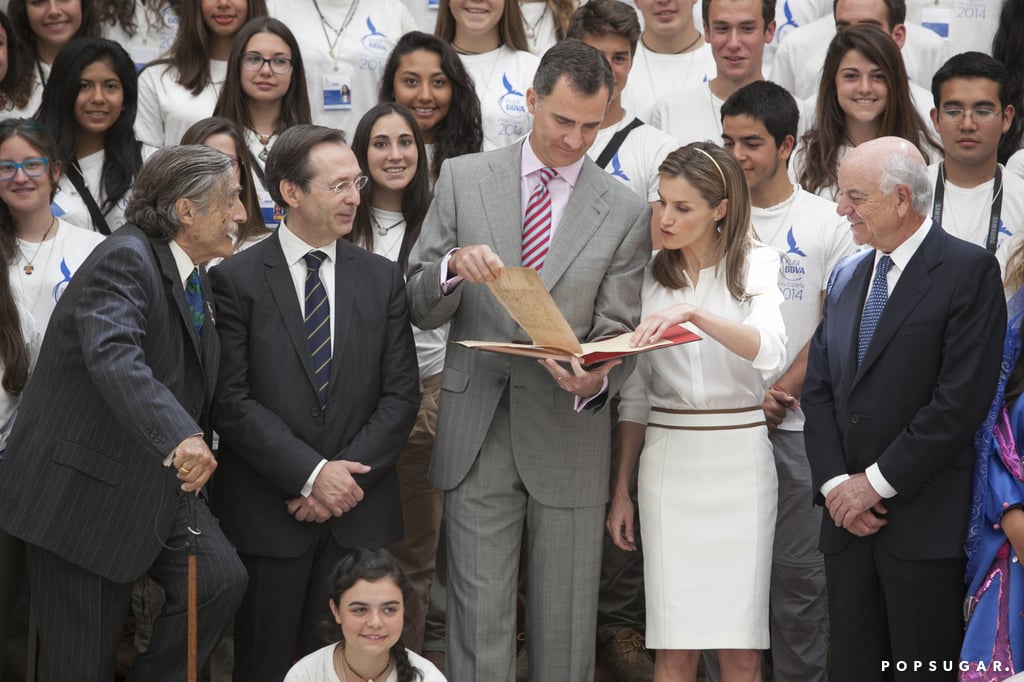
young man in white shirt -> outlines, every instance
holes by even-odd
[[[634,59],[633,77],[623,93],[623,106],[642,120],[649,121],[657,93],[671,87],[678,87],[705,82],[715,76],[715,66],[711,51],[693,20],[693,6],[696,0],[635,0],[634,4],[643,17],[644,28]]]
[[[806,191],[789,180],[786,167],[795,143],[798,120],[798,106],[787,90],[772,82],[758,81],[738,90],[722,105],[723,143],[743,168],[750,190],[752,220],[760,240],[781,251],[779,285],[784,297],[782,312],[788,334],[787,357],[794,360],[773,385],[766,389],[762,405],[770,431],[779,482],[779,502],[774,543],[770,601],[772,653],[774,680],[827,681],[828,621],[823,557],[817,546],[822,510],[811,505],[811,476],[803,441],[803,415],[799,402],[806,364],[808,343],[821,317],[821,306],[830,273],[837,261],[856,250],[845,220],[836,214],[836,204]]]
[[[703,0],[702,8],[706,40],[711,47],[717,70],[717,76],[706,83],[674,90],[657,100],[651,118],[651,123],[673,136],[681,144],[709,139],[718,142],[722,133],[720,110],[723,101],[745,84],[764,79],[762,65],[765,46],[772,41],[775,30],[775,0]]]
[[[1012,123],[1015,113],[1013,105],[1006,102],[1009,75],[1005,67],[995,59],[979,52],[966,52],[953,57],[937,71],[932,84],[935,107],[931,113],[931,119],[945,152],[942,160],[929,166],[929,175],[935,189],[931,215],[933,221],[950,234],[983,247],[996,254],[1002,264],[1020,238],[1014,238],[1024,222],[1024,180],[1012,173],[1006,173],[997,161],[999,141]]]

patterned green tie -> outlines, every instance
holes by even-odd
[[[190,274],[186,282],[185,291],[185,297],[189,310],[192,323],[196,332],[197,336],[201,336],[201,330],[205,320],[205,301],[203,291],[201,286],[198,268],[195,268]]]

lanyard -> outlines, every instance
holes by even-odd
[[[993,197],[991,203],[989,227],[986,243],[986,248],[990,253],[995,253],[997,245],[1000,222],[1002,195],[1002,169],[997,165],[993,185]],[[933,223],[941,227],[943,210],[945,182],[944,161],[939,166],[934,193],[932,216]]]

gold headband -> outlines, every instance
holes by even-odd
[[[723,188],[724,194],[728,195],[728,187],[724,173],[720,165],[710,154],[700,147],[694,147],[695,150],[701,153],[711,161],[719,173],[723,183]]]

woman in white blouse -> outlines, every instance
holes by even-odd
[[[642,291],[642,320],[633,341],[659,339],[671,325],[683,324],[705,338],[698,342],[644,354],[621,392],[619,435],[620,458],[606,527],[620,549],[634,550],[633,508],[628,495],[629,476],[640,456],[638,495],[645,560],[648,647],[656,649],[655,680],[695,680],[700,650],[718,650],[723,682],[760,680],[760,650],[768,647],[768,589],[777,500],[777,480],[767,428],[760,404],[764,389],[785,365],[785,331],[780,309],[782,297],[777,285],[779,253],[754,241],[744,172],[726,151],[706,141],[673,151],[660,166],[660,202],[664,207],[659,229],[663,247],[648,265]]]

